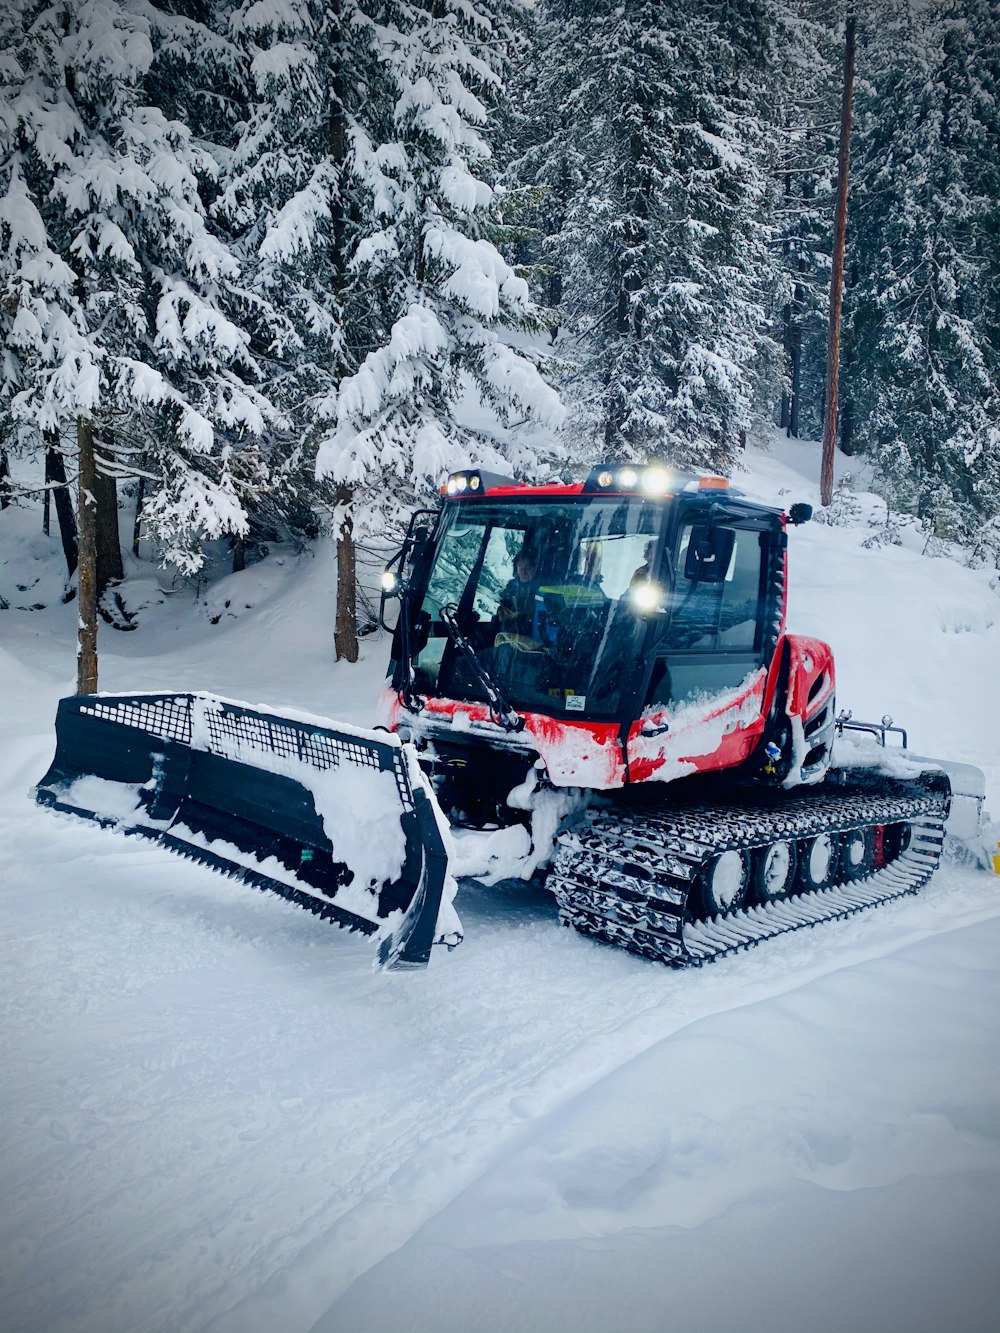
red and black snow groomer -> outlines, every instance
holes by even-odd
[[[204,695],[98,696],[62,701],[55,762],[37,791],[40,801],[145,835],[378,938],[382,963],[424,964],[434,942],[458,942],[445,823],[485,832],[522,824],[524,856],[500,869],[544,883],[555,895],[563,924],[648,957],[676,964],[705,960],[805,925],[845,916],[920,888],[940,861],[946,821],[964,838],[977,830],[983,789],[979,770],[911,758],[901,729],[835,717],[834,656],[825,643],[786,632],[787,527],[809,520],[809,505],[792,505],[789,514],[749,501],[724,479],[608,463],[580,483],[525,486],[476,468],[449,477],[438,508],[414,514],[405,544],[384,574],[382,615],[399,600],[380,730],[368,732],[319,719],[282,716]]]
[[[910,759],[902,729],[836,718],[834,657],[827,643],[786,632],[787,527],[810,519],[811,507],[797,503],[786,513],[750,501],[721,477],[680,475],[658,464],[596,466],[582,484],[522,486],[478,469],[454,474],[446,483],[441,510],[414,515],[406,545],[385,575],[386,596],[400,596],[384,722],[415,745],[450,821],[481,827],[525,817],[524,806],[548,812],[534,826],[548,837],[554,808],[563,816],[547,877],[564,925],[668,962],[700,961],[791,929],[849,914],[921,887],[939,862],[953,785],[941,764]],[[975,832],[983,788],[979,770],[950,766],[961,787],[960,832]],[[833,766],[833,740],[847,730],[869,744],[841,745],[854,759],[848,768]],[[550,800],[559,791],[584,793],[577,802]],[[887,751],[887,732],[903,741]]]

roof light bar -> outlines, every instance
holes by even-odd
[[[681,479],[673,470],[661,464],[654,463],[642,466],[602,464],[592,470],[584,486],[584,492],[633,493],[637,491],[649,496],[660,497],[680,487]]]
[[[512,478],[478,468],[466,469],[450,474],[441,489],[441,494],[447,497],[454,497],[466,495],[481,495],[494,486],[511,486],[515,484]]]

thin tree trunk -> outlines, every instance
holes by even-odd
[[[8,456],[6,450],[0,450],[0,509],[6,509],[11,504],[10,475]]]
[[[786,358],[791,361],[791,305],[787,303],[783,309],[782,319],[783,323],[783,342]],[[779,414],[779,429],[788,430],[790,415],[790,397],[788,392],[783,392],[780,399]]]
[[[244,537],[240,534],[236,534],[233,541],[232,556],[232,572],[234,573],[243,571],[246,567],[246,550]]]
[[[357,574],[352,513],[353,493],[350,487],[340,486],[337,491],[338,530],[336,534],[338,579],[334,642],[336,659],[357,662],[359,654],[357,627]],[[331,202],[334,261],[333,293],[336,304],[342,310],[346,299],[348,283],[347,216],[343,195],[338,189]],[[333,166],[341,171],[346,161],[348,148],[347,125],[344,109],[344,61],[336,66],[332,82],[329,127],[329,149]],[[337,26],[342,23],[342,0],[330,0],[330,12]],[[335,371],[338,386],[347,371],[342,354]],[[418,256],[417,281],[422,282],[423,247]]]
[[[783,343],[787,360],[791,363],[791,336],[793,315],[791,302],[787,302],[783,309]],[[781,429],[790,431],[790,394],[783,391],[780,402],[780,414],[779,425]],[[784,177],[784,209],[790,212],[792,196],[792,174],[790,170]],[[782,256],[786,266],[790,255],[790,238],[786,235],[782,242]],[[787,116],[785,129],[787,130]]]
[[[132,540],[132,554],[138,558],[141,532],[142,511],[145,494],[145,477],[139,476],[138,483]]]
[[[357,630],[357,580],[356,549],[353,536],[353,524],[350,512],[351,493],[348,487],[342,487],[338,494],[339,527],[337,533],[337,597],[335,635],[335,655],[337,661],[344,660],[352,663],[358,661],[359,649]]]
[[[89,420],[80,417],[78,425],[79,467],[78,519],[79,537],[79,613],[77,693],[81,695],[96,693],[98,684],[97,619],[97,505],[95,495],[96,473],[93,427]]]
[[[53,495],[59,527],[62,546],[67,566],[67,577],[71,577],[77,568],[78,556],[77,524],[66,476],[64,457],[56,444],[57,436],[47,436],[45,459],[45,481],[52,489],[45,492]]]
[[[120,542],[117,485],[115,478],[107,469],[104,454],[108,451],[111,443],[110,437],[102,432],[100,440],[101,453],[97,454],[94,492],[96,501],[97,595],[98,601],[109,585],[123,580],[124,574]]]
[[[855,17],[853,13],[847,17],[845,32],[844,74],[839,155],[837,196],[830,294],[830,311],[821,478],[821,505],[831,504],[834,487],[834,457],[837,432],[841,322],[852,114],[855,56]]]
[[[791,376],[791,387],[788,420],[788,433],[793,438],[800,438],[801,383],[802,357],[802,335],[801,318],[797,317],[791,329],[790,342]],[[793,303],[796,311],[801,312],[804,294],[800,284],[795,285]]]

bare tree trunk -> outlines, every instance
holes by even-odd
[[[337,596],[335,637],[335,655],[337,661],[344,660],[352,663],[358,661],[359,649],[357,630],[357,578],[356,549],[353,536],[353,525],[349,508],[352,497],[349,488],[343,486],[338,493],[338,510],[343,513],[337,534]]]
[[[142,511],[145,493],[145,477],[139,476],[138,483],[132,540],[132,554],[138,558],[141,532]]]
[[[77,693],[81,695],[96,693],[98,682],[97,623],[97,505],[95,496],[96,470],[93,427],[89,420],[80,417],[78,425],[79,468],[78,524],[79,532],[79,613]]]
[[[45,492],[53,495],[59,527],[61,542],[67,566],[67,577],[71,577],[77,568],[78,556],[77,524],[66,476],[65,461],[57,443],[57,436],[53,433],[46,438],[45,469],[45,480],[50,489]]]
[[[100,438],[100,451],[96,456],[94,491],[96,501],[97,595],[98,601],[109,585],[123,580],[124,572],[120,542],[117,485],[115,478],[107,469],[106,456],[112,443],[109,435],[102,431]]]
[[[0,450],[0,509],[6,509],[11,504],[11,496],[9,479],[10,475],[8,456],[6,450]]]
[[[351,510],[354,492],[347,485],[337,488],[338,530],[336,534],[338,581],[334,642],[336,659],[357,662],[359,654],[357,630],[357,569]],[[347,217],[343,196],[338,190],[330,204],[333,229],[334,267],[333,296],[342,309],[347,292],[348,268],[346,225]],[[343,65],[339,63],[334,71],[329,122],[329,149],[334,168],[341,168],[346,161],[348,146],[344,99]],[[330,11],[338,26],[342,20],[342,0],[331,0]],[[346,372],[342,356],[335,372],[338,384]],[[418,259],[418,282],[419,265],[423,262],[422,251]]]
[[[830,310],[821,477],[821,505],[831,504],[834,487],[834,460],[838,413],[840,343],[849,168],[855,58],[855,17],[852,12],[847,18],[845,32],[844,76],[840,136],[837,195],[830,295]]]
[[[232,558],[232,572],[234,573],[243,571],[246,567],[246,547],[244,537],[240,534],[236,534],[233,539]]]
[[[788,363],[792,362],[793,307],[791,300],[783,307],[783,343]],[[791,434],[790,426],[791,408],[789,392],[783,392],[780,403],[780,412],[779,427]],[[790,170],[785,175],[783,188],[785,209],[790,211],[792,196],[792,174]],[[786,265],[790,254],[790,239],[786,236],[782,243],[782,254]]]
[[[797,318],[792,330],[790,342],[791,370],[791,387],[788,418],[788,433],[793,438],[800,438],[801,380],[802,358],[802,334],[801,319]],[[795,310],[802,311],[803,291],[800,284],[796,284],[794,299]]]

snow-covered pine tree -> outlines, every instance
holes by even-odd
[[[779,405],[779,423],[792,437],[820,437],[823,422],[834,190],[837,162],[837,132],[840,104],[840,7],[825,0],[773,0],[775,74],[773,100],[779,132],[773,166],[775,203],[774,242],[779,261],[777,300],[787,381]]]
[[[506,350],[490,328],[502,312],[531,314],[526,290],[484,238],[489,188],[470,173],[469,164],[489,156],[474,126],[486,113],[475,91],[500,86],[493,64],[501,31],[473,9],[343,0],[297,0],[279,8],[246,2],[235,11],[230,25],[249,69],[249,113],[227,168],[227,182],[215,209],[253,257],[254,286],[263,301],[281,307],[285,321],[274,338],[271,386],[302,441],[319,451],[318,472],[334,511],[339,574],[336,644],[338,656],[356,658],[354,579],[355,538],[384,528],[440,479],[441,470],[484,453],[454,417],[461,396],[531,397],[553,416],[558,406],[527,360]],[[474,319],[472,288],[492,283],[494,312]]]
[[[362,107],[346,106],[347,174],[361,189],[358,223],[349,238],[349,289],[365,291],[377,320],[374,339],[367,349],[345,329],[341,364],[349,371],[318,406],[324,421],[317,462],[319,475],[333,482],[339,502],[335,522],[341,534],[379,531],[404,508],[431,494],[445,471],[474,461],[528,472],[538,461],[533,443],[513,429],[528,420],[555,427],[562,418],[558,395],[543,381],[532,358],[511,345],[510,334],[538,322],[527,286],[490,240],[492,189],[485,179],[492,153],[482,133],[491,103],[503,95],[504,1],[433,0],[413,4],[404,1],[369,10],[357,7],[351,19],[367,42],[369,87]]]
[[[848,243],[857,282],[848,290],[849,390],[855,407],[857,439],[874,466],[880,486],[895,505],[914,511],[934,532],[976,544],[984,527],[1000,514],[1000,350],[997,335],[998,178],[1000,174],[1000,113],[997,82],[998,15],[990,0],[963,0],[963,4],[910,1],[886,14],[863,37],[854,194]]]
[[[269,460],[274,477],[261,518],[277,512],[287,525],[304,527],[312,510],[331,501],[315,483],[315,403],[329,395],[344,373],[350,337],[369,347],[376,335],[371,303],[348,274],[347,257],[352,231],[358,224],[347,163],[349,118],[366,101],[367,44],[357,25],[354,0],[298,0],[278,7],[247,0],[231,7],[227,26],[241,55],[243,106],[213,213],[239,243],[261,311],[266,344],[258,354],[267,366],[269,393],[285,414],[286,429],[271,436]]]
[[[259,433],[275,410],[256,385],[262,376],[241,318],[248,295],[241,290],[239,263],[209,226],[200,189],[219,170],[214,159],[186,126],[154,103],[157,52],[163,44],[175,59],[178,15],[150,4],[130,5],[114,0],[15,0],[5,9],[10,39],[5,51],[0,92],[0,216],[4,383],[0,411],[21,432],[55,432],[65,443],[93,433],[99,469],[114,474],[132,470],[138,457],[158,485],[147,512],[168,560],[184,570],[198,567],[202,538],[242,530],[246,520],[227,433],[234,439]],[[220,50],[205,29],[199,55],[203,61]]]
[[[506,119],[506,140],[500,148],[505,189],[525,210],[534,234],[529,238],[528,253],[553,343],[557,340],[563,317],[564,281],[567,259],[562,242],[569,205],[581,190],[587,174],[586,135],[581,132],[580,115],[589,91],[579,63],[564,57],[585,51],[588,17],[583,15],[581,4],[550,0],[545,6],[534,7],[520,27],[517,65],[513,73]]]
[[[289,430],[275,441],[281,454],[282,493],[298,502],[301,510],[336,505],[335,488],[315,482],[317,404],[328,401],[345,375],[380,337],[381,323],[376,303],[348,267],[363,224],[359,178],[350,170],[352,137],[360,116],[377,114],[379,95],[369,27],[353,0],[298,0],[278,8],[246,0],[230,16],[230,28],[244,58],[245,116],[235,140],[215,213],[239,239],[249,263],[253,286],[265,310],[281,313],[272,327],[268,355],[270,392],[286,413]],[[354,542],[350,524],[338,524],[338,612],[335,639],[338,655],[356,659]]]
[[[731,462],[741,435],[771,391],[777,350],[767,328],[765,305],[773,274],[766,221],[768,191],[763,110],[769,35],[765,9],[753,3],[661,6],[652,0],[623,7],[599,0],[561,0],[548,6],[543,38],[551,65],[539,92],[572,74],[569,123],[553,125],[547,143],[532,149],[523,160],[527,178],[566,192],[562,228],[549,244],[562,275],[564,309],[581,368],[569,391],[576,401],[578,422],[596,452],[613,457],[661,457],[677,463],[725,467]]]

